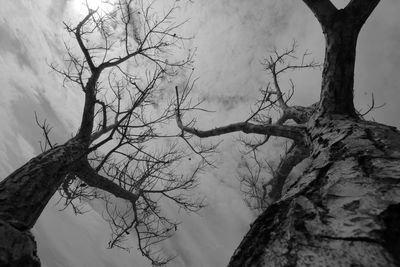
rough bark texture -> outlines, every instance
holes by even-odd
[[[36,244],[33,237],[29,231],[35,223],[50,199],[61,184],[68,169],[72,167],[75,161],[80,158],[85,150],[80,141],[76,139],[72,139],[65,144],[51,149],[32,159],[7,177],[0,184],[0,266],[40,266],[39,260],[36,254]]]
[[[18,229],[25,230],[32,228],[38,218],[46,205],[61,184],[66,173],[76,160],[80,158],[85,150],[79,140],[72,139],[65,144],[55,147],[34,158],[18,169],[11,174],[0,183],[0,219],[6,221]]]
[[[269,194],[269,198],[273,201],[278,200],[281,196],[284,184],[285,184],[286,180],[293,168],[297,165],[303,160],[307,158],[309,153],[308,149],[302,144],[293,144],[285,156],[281,161],[276,170],[273,178],[271,182],[272,188]]]
[[[359,29],[355,27],[350,18],[343,12],[338,11],[334,22],[325,33],[324,31],[326,43],[325,58],[322,83],[320,107],[322,112],[337,114],[348,114],[356,117],[353,101],[354,69],[356,53],[356,46]]]
[[[0,236],[2,237],[0,240],[0,266],[5,267],[40,267],[40,262],[38,256],[37,257],[36,243],[32,234],[28,231],[21,231],[15,228],[6,222],[0,219]]]
[[[357,117],[353,101],[354,70],[356,55],[356,47],[358,35],[363,25],[380,0],[353,0],[343,9],[336,9],[329,0],[303,0],[313,12],[319,21],[321,25],[325,38],[326,43],[324,67],[323,68],[321,93],[320,104],[320,112],[330,114],[345,114],[350,116]]]
[[[400,266],[400,226],[398,222],[400,217],[400,134],[395,128],[372,122],[360,121],[337,115],[330,118],[321,118],[311,121],[308,125],[308,130],[313,162],[306,172],[296,182],[284,187],[288,188],[280,200],[268,208],[254,223],[232,258],[229,266],[379,266]]]

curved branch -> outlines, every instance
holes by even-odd
[[[88,185],[105,191],[110,193],[119,198],[121,198],[129,201],[133,204],[138,200],[139,195],[133,192],[131,192],[119,186],[110,180],[104,177],[99,174],[91,167],[87,161],[80,161],[76,166],[75,174],[79,177],[79,179],[83,181]]]
[[[266,101],[270,101],[272,106],[276,105],[281,111],[282,115],[276,122],[277,125],[281,125],[291,119],[298,124],[301,124],[307,122],[314,111],[318,107],[314,104],[308,107],[298,106],[290,106],[287,104],[293,95],[295,87],[293,82],[290,79],[291,89],[285,100],[284,98],[284,94],[279,83],[279,75],[290,70],[292,71],[300,69],[312,69],[320,67],[319,63],[312,59],[306,58],[310,55],[306,50],[303,54],[298,63],[293,64],[291,61],[298,58],[295,53],[297,46],[296,42],[293,42],[291,47],[280,52],[276,49],[272,50],[273,54],[269,58],[265,59],[264,66],[266,71],[270,72],[273,80],[274,90],[269,90],[269,85],[263,94],[268,94],[268,98],[262,100],[262,104]],[[269,97],[271,94],[276,95],[276,99],[272,103]]]
[[[219,127],[209,130],[199,130],[193,127],[188,126],[183,124],[181,118],[179,96],[177,87],[175,87],[177,104],[176,109],[176,119],[177,125],[182,131],[195,135],[202,138],[217,136],[224,134],[236,132],[240,132],[266,135],[271,136],[276,136],[288,138],[298,142],[303,142],[305,135],[304,131],[305,127],[301,126],[278,125],[274,124],[254,124],[247,121],[235,123],[224,126]]]
[[[280,125],[291,119],[297,123],[300,124],[305,123],[309,120],[312,115],[316,110],[318,108],[319,102],[317,102],[307,107],[299,106],[288,106],[287,108],[283,109],[283,113],[282,117],[277,120],[276,124]]]
[[[273,202],[279,199],[282,194],[282,190],[287,178],[294,167],[309,156],[309,149],[305,146],[303,144],[299,144],[293,143],[289,149],[285,156],[281,161],[277,168],[274,172],[274,178],[266,185],[270,184],[272,187],[270,193],[268,194],[270,198]]]
[[[112,59],[106,62],[103,62],[99,67],[100,69],[104,69],[113,67],[117,66],[131,58],[134,57],[139,54],[145,52],[142,50],[137,50],[136,52],[130,53],[125,56],[117,58]]]
[[[103,101],[96,99],[95,102],[96,103],[100,105],[101,105],[101,109],[103,117],[102,120],[102,124],[101,129],[106,129],[107,125],[107,109],[106,105]]]
[[[352,17],[351,18],[351,26],[356,26],[356,28],[360,29],[378,4],[379,4],[380,0],[351,0],[343,10],[348,18]],[[334,6],[330,0],[303,0],[304,3],[309,7],[316,17],[320,23],[324,31],[329,28],[332,28],[335,18],[335,14],[337,14],[339,10]]]
[[[92,58],[88,50],[82,41],[81,30],[84,25],[90,18],[93,14],[97,12],[96,10],[90,10],[90,11],[86,17],[78,24],[74,32],[75,35],[80,48],[82,51],[88,64],[91,71],[93,72],[97,69],[96,68],[92,60]]]
[[[239,132],[258,134],[266,135],[283,137],[291,139],[297,141],[303,141],[304,133],[304,127],[300,126],[276,125],[260,125],[247,122],[243,122],[235,123],[224,126],[219,127],[209,130],[199,130],[193,127],[186,126],[182,123],[181,119],[177,115],[177,124],[179,128],[183,131],[197,136],[201,138],[216,136],[228,133]]]
[[[378,4],[379,4],[380,0],[367,0],[369,1],[361,0],[351,0],[345,8],[344,10],[351,16],[356,20],[354,21],[360,30],[362,26],[373,11]]]
[[[90,144],[91,144],[96,140],[108,132],[114,129],[118,126],[118,123],[114,123],[114,124],[106,126],[103,128],[93,133],[92,134],[90,140]]]

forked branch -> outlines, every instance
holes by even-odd
[[[117,197],[130,201],[131,203],[135,203],[139,196],[138,192],[129,191],[120,186],[113,182],[109,179],[97,173],[90,165],[85,159],[76,164],[76,171],[75,175],[89,186],[97,188],[110,193]]]
[[[235,123],[220,127],[215,128],[210,130],[200,130],[188,125],[184,125],[182,121],[180,109],[179,97],[178,92],[178,87],[175,88],[177,98],[176,109],[176,121],[179,128],[183,131],[197,136],[203,138],[222,135],[227,133],[240,132],[258,134],[266,135],[283,137],[291,139],[295,141],[303,142],[304,136],[304,126],[273,125],[273,124],[266,125],[254,124],[246,121],[242,122]]]
[[[342,12],[349,20],[352,25],[348,25],[348,27],[356,27],[359,31],[362,26],[375,8],[379,4],[380,0],[351,0],[343,10],[339,10],[334,6],[330,0],[303,0],[304,3],[309,7],[316,17],[320,23],[322,27],[324,32],[327,30],[333,30],[334,24],[334,20],[338,18],[334,16],[339,12]]]
[[[298,58],[296,54],[297,45],[294,41],[291,47],[282,51],[274,49],[271,54],[263,63],[265,70],[270,74],[271,80],[266,87],[260,90],[261,96],[257,101],[255,107],[249,117],[241,122],[234,123],[207,130],[201,130],[195,127],[194,120],[186,124],[183,121],[183,105],[193,85],[189,89],[184,87],[180,96],[178,87],[175,87],[176,99],[176,122],[181,131],[181,136],[186,140],[192,135],[202,138],[217,136],[229,133],[240,132],[262,136],[261,140],[252,136],[256,140],[255,142],[244,139],[240,140],[250,151],[243,152],[243,168],[239,174],[243,193],[246,201],[250,207],[263,210],[272,202],[280,198],[283,186],[293,168],[310,154],[305,146],[305,124],[318,108],[318,102],[306,107],[288,105],[295,88],[294,83],[290,80],[290,90],[283,90],[280,80],[284,74],[291,71],[320,68],[320,64],[311,58],[307,50]],[[277,167],[273,168],[267,164],[263,157],[259,157],[258,153],[269,140],[271,136],[286,138],[292,140],[292,146],[286,153]],[[265,175],[266,165],[270,167],[273,178],[267,184]],[[247,160],[248,154],[253,155]],[[288,120],[293,121],[289,126]],[[184,134],[189,134],[188,138]]]

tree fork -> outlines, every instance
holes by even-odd
[[[320,100],[320,110],[322,114],[346,114],[353,117],[357,117],[353,102],[354,70],[356,54],[356,46],[358,34],[358,29],[354,29],[344,12],[338,10],[333,27],[325,32],[326,45],[325,58],[322,79],[322,84]]]
[[[358,35],[362,27],[369,16],[381,0],[351,0],[347,6],[343,9],[338,9],[328,0],[303,0],[314,14],[320,23],[324,34],[326,43],[325,58],[322,77],[322,84],[320,102],[320,110],[321,114],[345,114],[354,117],[358,117],[354,107],[353,99],[354,75],[354,70],[356,55],[356,47]]]

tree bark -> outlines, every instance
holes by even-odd
[[[53,148],[32,159],[7,177],[0,184],[0,266],[40,266],[40,262],[36,254],[36,244],[33,237],[29,231],[35,223],[50,199],[60,186],[66,174],[73,166],[75,162],[85,155],[86,147],[79,139],[74,138],[64,144]]]
[[[86,150],[86,146],[82,145],[79,139],[72,139],[63,145],[58,146],[51,149],[34,158],[18,169],[11,174],[0,183],[0,219],[6,221],[18,229],[25,230],[32,228],[46,205],[57,190],[61,184],[65,175],[77,160],[81,158]]]
[[[400,132],[393,127],[360,120],[354,107],[353,98],[354,68],[355,64],[357,37],[363,25],[380,0],[351,0],[345,8],[339,10],[328,0],[303,0],[320,22],[326,41],[326,51],[322,78],[321,95],[318,109],[306,124],[306,145],[311,152],[310,158],[311,164],[301,177],[294,181],[285,181],[283,196],[258,217],[232,257],[229,266],[369,266],[400,266],[400,170]]]
[[[0,219],[0,266],[5,267],[40,267],[40,261],[37,255],[36,243],[32,234],[28,231],[21,231],[4,221]]]
[[[320,102],[320,110],[322,113],[337,114],[346,114],[357,117],[353,102],[354,70],[356,54],[356,46],[358,34],[360,29],[355,27],[351,17],[344,11],[338,9],[334,21],[324,33],[326,42],[325,58],[322,79],[322,84]]]
[[[293,144],[287,153],[281,161],[274,173],[273,179],[271,181],[272,188],[268,196],[272,201],[276,201],[281,197],[283,188],[285,184],[285,182],[293,168],[297,165],[302,161],[308,157],[309,152],[307,148],[302,144]]]
[[[362,27],[369,16],[381,0],[351,0],[347,6],[343,9],[338,9],[328,0],[303,0],[317,18],[321,25],[325,38],[326,44],[325,57],[322,78],[322,84],[320,102],[320,112],[323,114],[346,114],[350,116],[357,117],[357,112],[355,111],[353,99],[354,71],[356,55],[356,47],[358,35]]]
[[[231,259],[229,266],[380,266],[399,266],[400,262],[400,203],[400,134],[395,128],[377,123],[355,120],[345,116],[336,116],[332,118],[319,118],[309,123],[307,131],[312,149],[311,157],[313,162],[306,172],[294,183],[290,185],[280,200],[272,205],[257,219]]]

